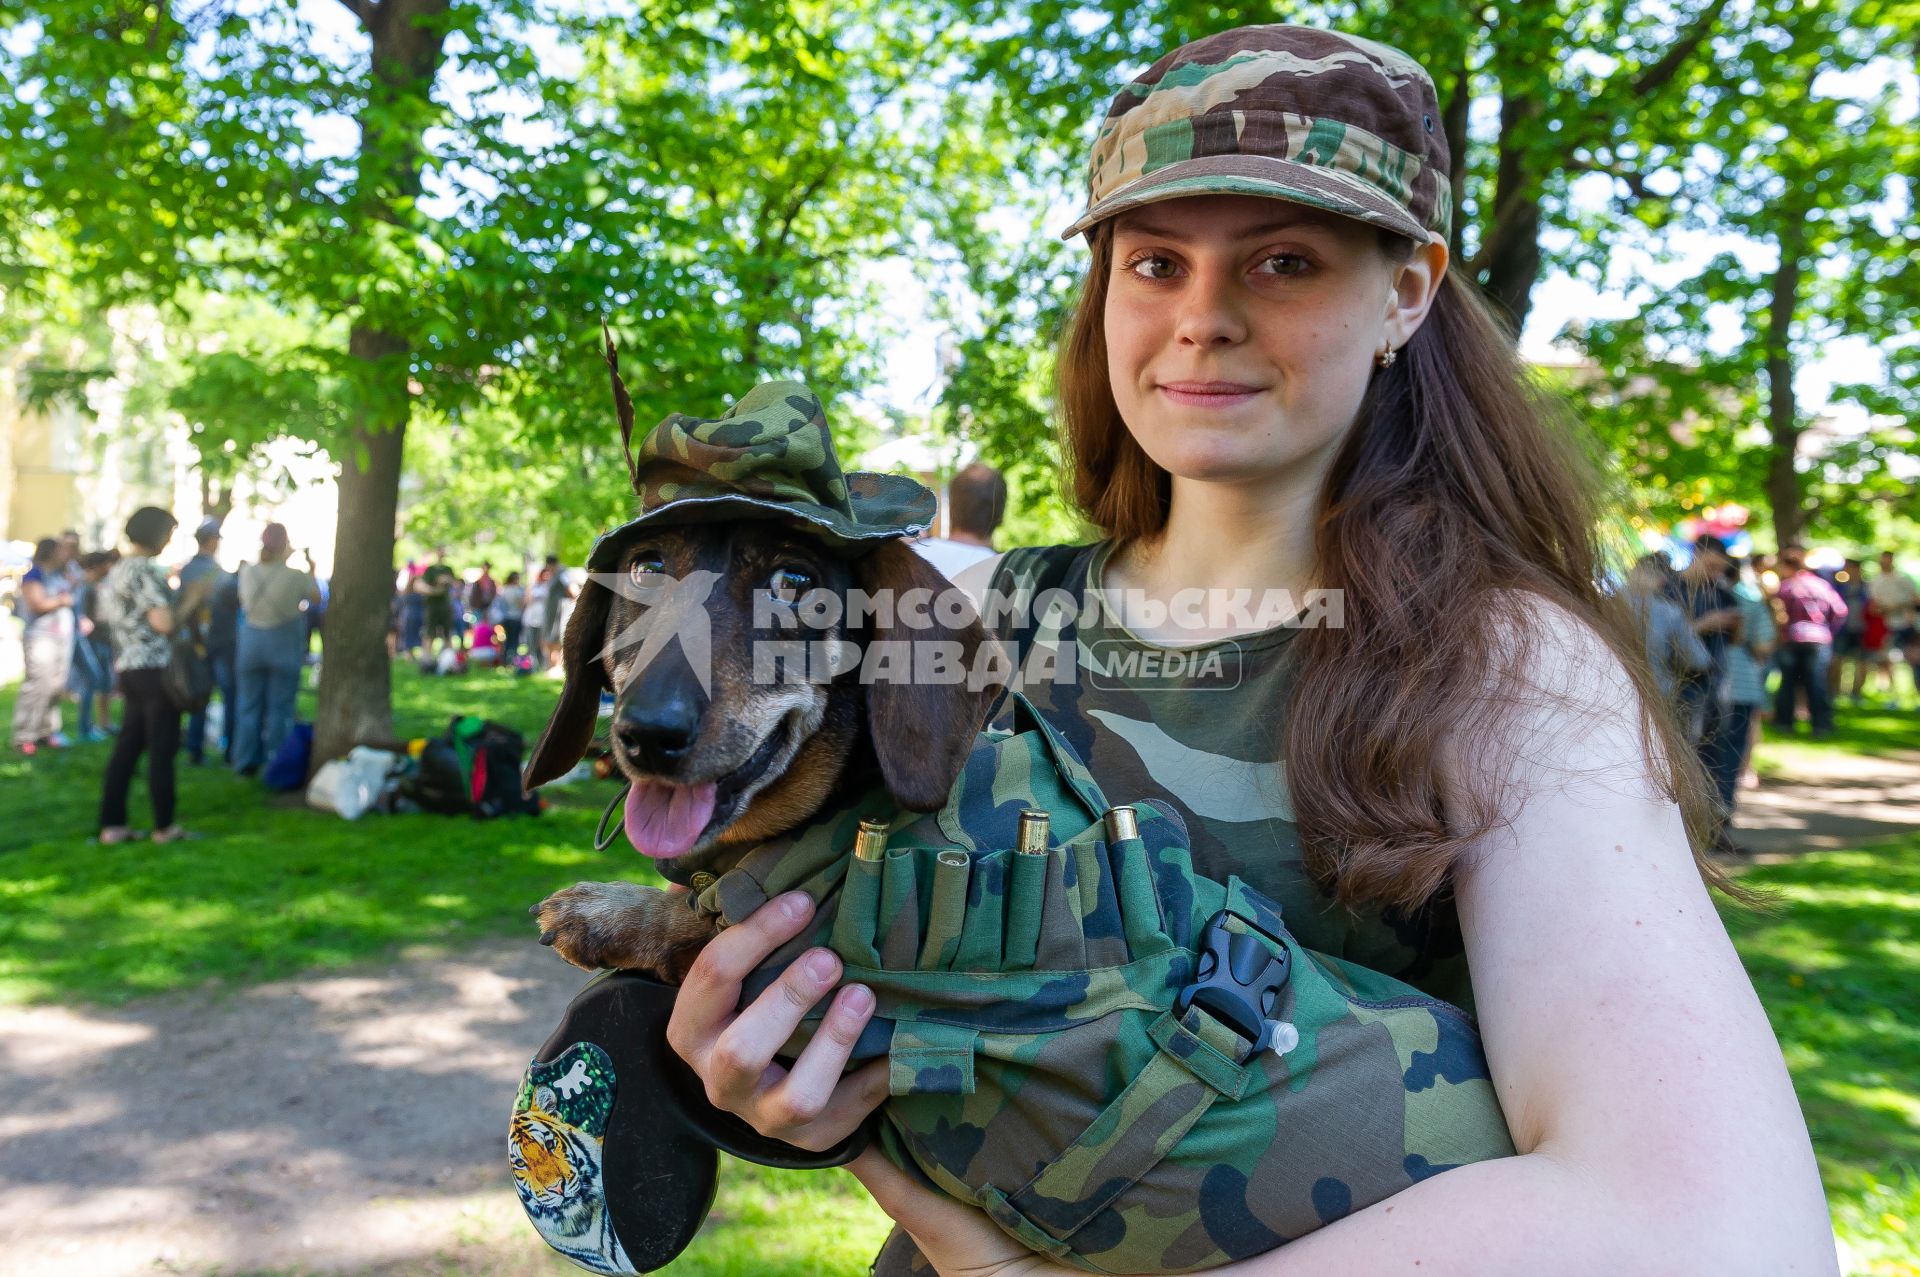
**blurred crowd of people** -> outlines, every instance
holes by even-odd
[[[495,579],[492,561],[483,561],[477,573],[466,575],[447,564],[448,549],[441,547],[427,562],[411,561],[400,571],[389,615],[389,654],[414,661],[427,674],[457,674],[472,668],[508,668],[522,674],[551,671],[558,677],[560,640],[585,577],[582,570],[562,568],[558,556],[550,554],[524,581],[521,570],[509,570],[503,579]]]
[[[397,659],[403,655],[430,674],[457,674],[472,668],[507,668],[522,674],[544,673],[560,678],[561,641],[586,575],[583,569],[562,567],[559,556],[548,554],[538,568],[510,571],[496,580],[492,561],[482,561],[477,572],[463,572],[448,563],[449,549],[439,546],[429,559],[409,561],[398,575],[389,618],[389,652]],[[977,462],[957,472],[948,487],[948,537],[914,540],[913,547],[949,577],[977,560],[993,556],[992,537],[1004,517],[1009,490],[1002,476],[992,467]]]
[[[15,611],[22,623],[23,684],[11,718],[10,747],[25,756],[73,744],[63,725],[63,706],[70,697],[77,706],[76,736],[84,741],[116,740],[102,781],[101,840],[112,844],[134,836],[127,824],[126,798],[136,766],[146,758],[156,841],[187,836],[175,821],[175,757],[183,745],[190,764],[202,765],[215,753],[242,775],[256,775],[292,729],[300,679],[322,622],[326,595],[306,551],[298,568],[285,526],[267,524],[254,559],[229,572],[220,566],[221,524],[210,517],[195,529],[196,553],[174,566],[161,560],[178,524],[171,512],[144,506],[126,521],[125,547],[83,552],[75,532],[40,541],[16,595]],[[191,710],[182,710],[180,678],[207,684]]]
[[[221,565],[222,523],[211,516],[195,527],[193,555],[167,561],[179,522],[165,509],[144,506],[126,521],[124,546],[85,551],[73,530],[38,542],[15,595],[24,677],[11,720],[10,747],[22,756],[67,748],[78,741],[115,743],[102,780],[100,840],[109,844],[146,836],[162,842],[189,835],[176,823],[175,762],[181,751],[194,766],[217,758],[243,777],[260,775],[294,732],[303,671],[320,659],[329,587],[316,573],[311,552],[293,548],[285,525],[267,524],[254,557],[230,571]],[[489,667],[561,676],[561,641],[586,574],[550,555],[496,579],[491,560],[472,573],[457,570],[442,547],[426,560],[409,561],[396,578],[389,623],[389,651],[436,675]],[[976,464],[952,480],[949,537],[914,543],[947,573],[990,554],[992,534],[1004,514],[1007,486],[996,471]],[[144,758],[153,808],[151,835],[128,826],[127,801],[133,775]],[[68,705],[75,710],[72,735],[65,730]]]
[[[1895,706],[1909,694],[1920,699],[1920,590],[1890,552],[1881,553],[1872,572],[1857,558],[1823,571],[1809,567],[1806,547],[1790,542],[1777,555],[1736,558],[1718,536],[1695,539],[1687,562],[1677,570],[1666,554],[1647,555],[1633,567],[1624,594],[1642,622],[1647,652],[1656,682],[1675,708],[1713,784],[1723,811],[1732,814],[1739,790],[1754,784],[1750,761],[1764,715],[1779,732],[1793,733],[1803,721],[1816,740],[1833,734],[1835,704],[1849,675],[1851,701],[1861,705],[1870,682]],[[1742,849],[1723,833],[1720,851],[1739,854]]]

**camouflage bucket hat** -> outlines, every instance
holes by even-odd
[[[606,571],[634,529],[650,525],[769,518],[794,524],[842,554],[858,554],[883,540],[919,534],[932,524],[937,506],[934,493],[910,477],[842,470],[819,398],[800,382],[774,381],[755,386],[717,419],[674,413],[651,429],[635,448],[631,443],[632,407],[618,373],[616,353],[609,337],[607,353],[633,488],[640,499],[640,514],[597,539],[588,559],[589,571]]]
[[[1196,195],[1241,194],[1293,202],[1363,221],[1423,242],[1447,240],[1452,216],[1448,150],[1433,82],[1419,63],[1396,49],[1358,37],[1290,24],[1241,27],[1187,44],[1165,56],[1115,96],[1093,146],[1087,209],[1061,236],[1069,239],[1120,213],[1151,203]]]

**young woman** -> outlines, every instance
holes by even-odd
[[[1448,273],[1449,163],[1432,82],[1405,54],[1368,42],[1292,26],[1233,30],[1174,51],[1118,96],[1095,145],[1086,234],[1093,254],[1060,369],[1072,497],[1105,536],[1081,561],[1082,584],[1122,592],[1121,616],[1079,621],[1079,642],[1231,651],[1239,672],[1234,690],[1083,681],[1045,704],[1111,791],[1167,798],[1187,816],[1199,869],[1240,875],[1280,902],[1299,939],[1473,1005],[1518,1156],[1459,1167],[1228,1270],[1247,1273],[1826,1273],[1837,1265],[1812,1151],[1777,1044],[1709,899],[1701,846],[1709,812],[1697,763],[1653,689],[1630,613],[1599,594],[1594,485],[1567,430],[1535,400],[1511,345],[1467,281]],[[706,947],[684,985],[668,1036],[720,1106],[790,1143],[825,1148],[852,1130],[886,1094],[885,1062],[841,1075],[874,1000],[824,950],[807,956],[750,1006],[737,1008],[740,978],[807,922],[806,898],[780,898]],[[875,1272],[908,1272],[913,1242],[941,1274],[1068,1272],[869,1151],[851,1167],[899,1227]],[[1198,587],[1210,598],[1340,590],[1339,622],[1302,627],[1181,626],[1175,596]],[[802,1013],[831,994],[824,1027],[789,1070],[772,1062]],[[971,574],[1009,585],[1011,557]]]

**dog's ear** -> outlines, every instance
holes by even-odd
[[[890,624],[875,623],[872,636],[874,642],[902,641],[910,654],[913,644],[924,642],[958,643],[960,679],[923,686],[912,680],[874,682],[864,688],[872,744],[890,793],[901,806],[914,811],[936,811],[947,798],[971,750],[998,685],[969,689],[969,677],[982,644],[993,641],[969,608],[967,622],[957,627],[939,620],[940,608],[927,607],[925,628],[909,624],[897,603],[911,589],[927,589],[934,600],[956,588],[903,540],[887,540],[856,563],[856,574],[869,597],[890,590],[895,604]]]
[[[608,326],[603,319],[603,335],[605,347],[605,358],[609,369],[611,384],[631,486],[635,492],[640,491],[637,466],[631,449],[631,439],[634,423],[634,411],[630,398],[618,371],[617,349]]]
[[[597,720],[601,692],[611,689],[600,655],[604,643],[613,595],[606,587],[589,579],[582,588],[563,639],[563,664],[565,679],[559,701],[530,757],[523,780],[527,792],[568,771],[580,761],[592,739]]]

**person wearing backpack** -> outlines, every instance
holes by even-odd
[[[1474,1011],[1517,1155],[1457,1165],[1439,1149],[1405,1149],[1421,1180],[1380,1203],[1356,1209],[1340,1176],[1341,1141],[1299,1150],[1325,1168],[1315,1194],[1319,1228],[1280,1235],[1247,1205],[1260,1165],[1219,1160],[1202,1193],[1101,1227],[1147,1229],[1180,1212],[1196,1234],[1247,1255],[1219,1273],[1835,1273],[1834,1237],[1812,1148],[1779,1044],[1714,906],[1713,809],[1703,768],[1655,689],[1631,612],[1600,592],[1602,481],[1584,467],[1578,431],[1531,387],[1511,336],[1450,250],[1455,165],[1432,76],[1404,52],[1330,29],[1270,24],[1228,30],[1173,50],[1119,90],[1092,146],[1088,208],[1065,233],[1086,239],[1088,265],[1058,359],[1067,495],[1101,540],[984,560],[955,581],[992,613],[1065,558],[1071,607],[1058,652],[1080,677],[1024,686],[1104,788],[1180,814],[1199,871],[1239,879],[1276,903],[1300,942]],[[742,980],[811,924],[814,901],[789,891],[707,942],[679,987],[665,1037],[713,1102],[763,1134],[812,1151],[834,1148],[889,1096],[900,1060],[845,1071],[877,1000],[830,948],[811,948],[743,1005]],[[1045,1193],[1009,1180],[994,1214],[935,1192],[872,1146],[847,1165],[897,1226],[873,1273],[1064,1274],[1062,1236],[1127,1186],[1121,1160],[1086,1156]],[[1326,1061],[1223,1032],[1211,1058],[1188,1044],[1195,1075],[1218,1078],[1220,1060],[1303,1084]],[[1403,1100],[1450,1052],[1431,1038],[1403,1043],[1413,1068],[1383,1074],[1382,1091]],[[1348,1104],[1350,1144],[1374,1147],[1376,1106]],[[775,1059],[816,1003],[825,1016],[789,1068]],[[964,1119],[922,1138],[962,1147],[980,1134]],[[1159,1270],[1184,1271],[1187,1238],[1172,1237]],[[1104,1133],[1123,1141],[1140,1127],[1125,1115]]]
[[[168,511],[150,506],[136,510],[124,529],[130,548],[102,581],[100,606],[109,628],[124,699],[122,726],[103,777],[97,836],[100,844],[117,844],[141,836],[128,825],[128,790],[141,754],[147,755],[154,842],[166,843],[189,836],[176,820],[175,757],[180,744],[181,710],[167,689],[166,673],[174,652],[171,638],[203,603],[211,583],[204,579],[174,595],[158,559],[178,523]]]

